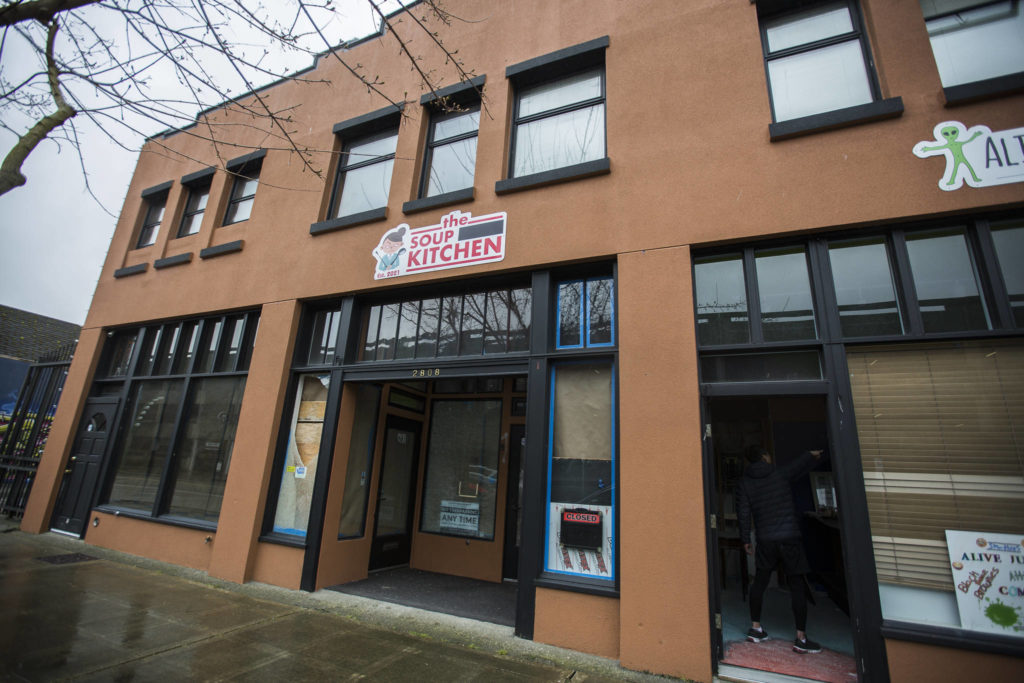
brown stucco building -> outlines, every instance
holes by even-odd
[[[423,92],[389,34],[346,47],[400,107],[371,94],[326,55],[304,81],[283,81],[260,92],[271,107],[293,106],[295,143],[312,150],[313,174],[289,145],[231,106],[209,112],[192,128],[152,138],[143,149],[81,337],[22,528],[78,534],[85,542],[201,569],[216,577],[310,590],[365,578],[372,569],[398,565],[490,581],[517,580],[515,632],[525,637],[619,659],[623,667],[702,680],[760,666],[756,652],[743,658],[748,573],[733,495],[748,446],[765,444],[783,466],[804,449],[824,448],[824,463],[793,485],[817,600],[808,629],[827,649],[845,654],[862,681],[1021,680],[1024,615],[983,631],[963,621],[955,598],[961,569],[949,563],[946,529],[1001,539],[1004,563],[1024,556],[1024,277],[1024,64],[1019,3],[717,0],[643,3],[450,0],[455,15],[478,21],[442,28],[474,78],[440,64],[442,91]],[[786,643],[792,624],[785,606],[769,631]],[[1010,607],[1021,604],[1018,577],[1001,596]],[[840,626],[825,634],[826,606]]]

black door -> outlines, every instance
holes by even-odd
[[[522,467],[522,455],[525,450],[525,425],[510,425],[509,456],[507,482],[507,501],[505,523],[503,565],[503,578],[516,579],[518,574],[521,514],[521,499],[523,482]]]
[[[118,406],[118,398],[94,398],[87,401],[71,455],[67,464],[51,522],[52,529],[80,536],[84,533],[95,490],[98,483],[100,467]]]
[[[411,550],[411,535],[413,518],[421,426],[419,422],[389,415],[386,420],[380,479],[376,509],[374,534],[372,542],[369,569],[377,569],[405,564],[409,562]]]

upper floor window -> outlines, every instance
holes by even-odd
[[[516,100],[512,176],[519,177],[600,159],[606,156],[605,133],[605,72],[603,67],[598,67],[521,89]]]
[[[780,122],[871,103],[880,97],[868,45],[856,4],[851,0],[836,2],[820,3],[808,8],[760,17],[762,41],[774,121]]]
[[[397,143],[398,132],[397,127],[344,141],[335,181],[330,218],[348,216],[385,207],[387,206]]]
[[[168,182],[143,190],[142,197],[144,201],[145,211],[135,247],[140,249],[154,244],[165,212],[169,189],[172,183]]]
[[[1006,0],[999,2],[971,0],[920,0],[933,52],[943,86],[948,87],[1024,72],[1024,17],[1019,0]]]
[[[182,237],[198,233],[207,205],[210,192],[213,169],[207,170],[182,179],[182,183],[187,189],[187,199],[181,222],[176,236]]]
[[[480,108],[477,104],[468,108],[461,108],[448,112],[436,111],[432,113],[425,157],[423,178],[420,193],[420,197],[431,197],[473,186],[480,112]]]
[[[251,215],[255,196],[259,182],[260,173],[265,150],[258,151],[230,161],[227,165],[228,171],[234,176],[234,180],[223,224],[228,225],[247,220]]]

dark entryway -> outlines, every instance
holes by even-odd
[[[518,573],[523,481],[522,465],[526,442],[525,424],[512,424],[510,428],[510,441],[508,445],[509,462],[508,467],[507,490],[503,564],[503,579],[517,579]]]
[[[84,532],[96,487],[98,483],[101,464],[118,406],[118,399],[114,397],[90,398],[86,404],[83,416],[65,472],[51,522],[53,530],[81,536]]]

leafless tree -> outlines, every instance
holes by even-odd
[[[209,140],[217,151],[226,138],[204,114],[222,105],[238,109],[266,133],[272,144],[262,146],[295,152],[306,168],[322,178],[322,170],[314,164],[314,150],[297,141],[293,106],[273,103],[259,88],[282,79],[325,84],[313,71],[294,71],[296,65],[318,59],[333,59],[370,92],[395,105],[380,75],[369,73],[345,51],[334,0],[277,0],[267,4],[241,0],[0,0],[0,125],[17,138],[0,165],[0,196],[26,183],[22,165],[43,140],[50,139],[79,151],[80,129],[85,125],[96,125],[115,144],[131,150],[160,130],[175,129]],[[441,34],[457,19],[437,0],[405,1],[406,9],[396,0],[356,0],[365,3],[376,16],[380,31],[409,63],[426,91],[437,92],[439,69],[454,70],[461,82],[473,76]]]

